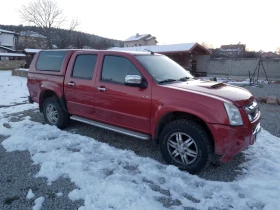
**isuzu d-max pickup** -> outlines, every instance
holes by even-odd
[[[260,111],[257,103],[252,94],[243,88],[213,81],[206,81],[195,78],[187,71],[168,57],[151,52],[127,52],[103,50],[76,50],[42,50],[36,54],[29,69],[27,85],[30,93],[29,101],[38,103],[47,123],[62,129],[69,124],[70,119],[86,123],[141,139],[149,139],[159,144],[162,155],[168,164],[172,164],[183,170],[193,173],[200,172],[215,156],[220,155],[220,161],[225,162],[231,160],[233,156],[255,142],[257,134],[261,129],[260,122]]]

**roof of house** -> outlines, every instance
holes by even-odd
[[[144,40],[149,40],[153,38],[157,38],[155,36],[151,36],[147,38]]]
[[[130,37],[123,41],[135,41],[140,40],[147,37],[152,36],[149,34],[140,34],[142,35],[137,34],[135,35],[134,35]]]
[[[15,32],[9,31],[1,29],[0,28],[0,33],[4,33],[13,34],[18,34]]]
[[[0,53],[0,57],[25,57],[26,55],[25,54],[15,53]]]
[[[5,49],[9,51],[14,51],[12,52],[16,51],[12,49],[4,46],[0,45],[0,48]]]
[[[31,49],[28,48],[24,49],[24,52],[29,53],[36,53],[42,50],[43,49]]]
[[[141,46],[131,47],[125,47],[121,48],[117,47],[110,48],[110,50],[121,51],[140,51],[144,52],[148,50],[156,53],[179,52],[186,52],[190,51],[196,47],[197,46],[201,47],[209,53],[211,52],[211,51],[201,45],[200,45],[197,43],[181,43],[183,44],[179,44],[161,45]]]
[[[38,38],[43,38],[45,39],[48,38],[36,32],[32,31],[22,31],[18,34],[20,34],[20,36],[26,36]]]

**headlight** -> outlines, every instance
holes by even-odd
[[[234,125],[235,126],[239,125],[243,125],[243,123],[239,109],[234,105],[229,103],[224,103],[225,108],[230,122],[230,125]]]

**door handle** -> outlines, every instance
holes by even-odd
[[[68,84],[68,86],[73,86],[71,87],[75,86],[75,83],[74,82],[70,82],[66,84]]]
[[[98,87],[97,89],[100,91],[105,92],[106,90],[106,88],[104,87]]]

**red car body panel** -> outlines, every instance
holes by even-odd
[[[39,52],[33,59],[28,75],[28,82],[27,84],[32,100],[38,103],[42,108],[42,99],[47,90],[55,93],[57,97],[65,99],[67,111],[71,114],[76,115],[151,135],[153,139],[158,138],[158,126],[161,119],[165,116],[170,113],[178,112],[187,113],[197,117],[204,121],[212,135],[215,146],[215,152],[223,156],[221,161],[227,161],[247,146],[254,143],[255,139],[253,135],[254,130],[260,121],[260,115],[252,122],[249,121],[247,114],[243,108],[254,100],[252,94],[245,89],[225,84],[209,81],[193,80],[163,85],[156,83],[150,75],[131,53],[108,51],[80,50],[68,50],[61,67],[61,71],[57,72],[41,71],[36,68]],[[105,55],[112,55],[121,56],[127,58],[134,64],[145,79],[148,84],[146,88],[132,87],[101,80],[101,75],[103,59]],[[76,56],[80,54],[97,54],[98,56],[92,80],[85,80],[71,77],[72,72]],[[224,102],[235,104],[239,108],[243,122],[243,126],[230,126],[229,120],[224,106]],[[68,83],[75,83],[75,86],[69,86]],[[105,91],[100,91],[99,88],[105,88]]]
[[[101,73],[102,63],[98,66],[96,70],[97,74],[95,79],[95,90],[96,98],[95,103],[96,113],[96,119],[108,123],[137,131],[145,133],[149,133],[150,129],[151,113],[151,97],[152,85],[151,87],[152,80],[143,68],[132,55],[119,52],[115,52],[114,55],[120,56],[129,59],[137,68],[143,76],[147,81],[148,87],[144,89],[137,87],[131,87],[120,84],[113,83],[106,81],[101,81]],[[111,51],[100,53],[102,61],[105,55],[111,55],[112,53]],[[107,89],[105,91],[98,91],[98,87]]]

